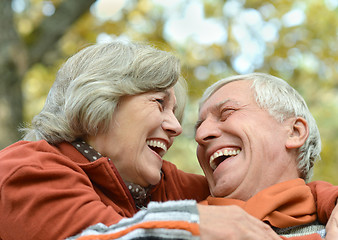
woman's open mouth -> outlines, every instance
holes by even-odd
[[[166,144],[160,141],[156,140],[147,140],[146,142],[149,148],[155,152],[162,157],[163,157],[166,152],[167,152],[167,148]]]

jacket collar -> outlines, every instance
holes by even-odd
[[[85,173],[93,184],[95,191],[99,191],[101,192],[118,206],[124,206],[129,209],[134,209],[135,213],[136,211],[135,205],[132,197],[130,193],[118,172],[115,166],[111,164],[107,157],[102,156],[98,159],[92,162],[91,162],[82,154],[71,144],[67,142],[63,142],[57,146],[63,155],[65,155],[78,165]]]

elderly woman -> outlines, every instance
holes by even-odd
[[[108,225],[116,223],[124,217],[131,217],[151,200],[161,201],[193,198],[198,201],[204,199],[209,193],[205,177],[178,171],[174,165],[163,160],[163,156],[171,146],[175,137],[182,132],[181,122],[185,101],[185,88],[184,81],[180,74],[180,65],[178,59],[166,52],[155,49],[149,46],[131,43],[113,42],[89,46],[73,56],[62,66],[50,91],[43,109],[33,120],[31,129],[26,129],[25,141],[17,142],[0,152],[0,186],[1,190],[0,217],[0,239],[61,239],[75,234],[86,227],[100,222]]]

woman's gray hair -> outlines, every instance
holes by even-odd
[[[182,120],[186,97],[186,84],[180,72],[180,62],[175,56],[167,52],[156,49],[148,45],[137,43],[117,41],[108,43],[96,44],[83,49],[68,59],[58,72],[54,83],[48,95],[44,106],[41,112],[33,118],[31,127],[22,130],[26,132],[24,139],[33,141],[42,139],[52,144],[64,141],[70,142],[85,136],[92,136],[107,130],[113,113],[121,97],[127,95],[133,95],[153,91],[163,91],[174,86],[177,102],[177,109],[175,114],[179,121]]]
[[[309,129],[309,135],[304,145],[299,148],[298,163],[298,171],[301,177],[307,182],[309,181],[312,175],[315,161],[320,159],[321,143],[320,134],[315,120],[309,110],[305,101],[301,95],[285,81],[279,78],[263,73],[252,73],[252,74],[232,76],[218,81],[206,89],[200,101],[200,108],[210,96],[223,86],[231,82],[243,80],[251,80],[252,84],[251,88],[254,90],[255,100],[259,107],[268,111],[277,121],[281,122],[291,117],[302,117],[307,121]]]

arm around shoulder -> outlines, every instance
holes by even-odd
[[[328,221],[334,208],[335,208],[338,197],[338,186],[335,186],[327,182],[321,181],[314,181],[307,184],[311,189],[312,193],[314,196],[317,206],[317,210],[318,218],[321,223],[326,224]]]

